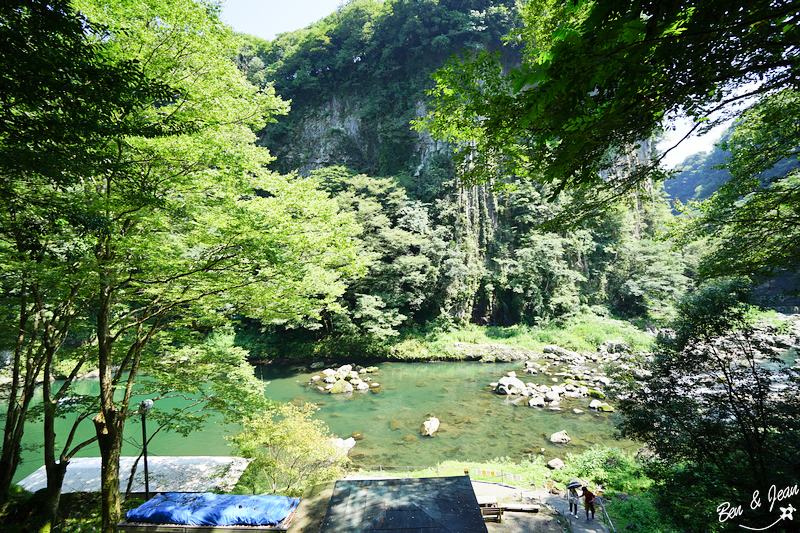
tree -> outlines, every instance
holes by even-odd
[[[653,375],[640,384],[633,384],[627,398],[620,405],[622,419],[619,427],[623,435],[648,444],[660,462],[671,465],[687,464],[707,476],[705,482],[711,484],[710,495],[717,502],[693,506],[688,522],[695,520],[692,527],[700,529],[712,526],[717,517],[710,512],[722,501],[750,501],[756,489],[765,495],[768,488],[759,484],[768,482],[779,487],[792,485],[800,474],[793,453],[800,443],[800,389],[797,385],[798,375],[781,358],[758,349],[750,280],[726,279],[708,283],[681,301],[678,306],[678,317],[674,323],[674,338],[661,338],[649,369]],[[762,508],[757,517],[755,513],[744,518],[763,525],[765,517]]]
[[[139,120],[139,111],[175,93],[161,82],[149,79],[135,61],[115,59],[103,37],[106,29],[91,22],[61,1],[12,0],[0,6],[0,93],[4,94],[0,114],[0,184],[0,280],[3,290],[3,345],[13,351],[12,381],[8,387],[3,445],[0,457],[0,497],[6,497],[17,466],[21,439],[37,382],[44,380],[47,390],[54,358],[69,333],[75,331],[87,304],[82,291],[86,278],[77,272],[76,260],[86,242],[82,240],[87,232],[96,231],[102,223],[90,207],[76,200],[73,188],[88,174],[105,172],[118,165],[106,156],[110,136],[135,135],[145,138],[163,135],[177,128],[170,119],[155,124]],[[62,477],[64,472],[48,467],[48,476]],[[67,386],[54,395],[62,398]]]
[[[431,114],[416,126],[427,128],[434,136],[459,143],[466,180],[480,182],[506,174],[525,175],[556,183],[555,192],[567,187],[584,192],[585,203],[595,207],[608,198],[597,193],[605,189],[613,194],[631,190],[658,170],[657,163],[646,158],[627,163],[623,176],[609,177],[624,157],[660,131],[666,119],[682,112],[695,120],[695,129],[704,129],[739,113],[732,105],[750,96],[772,94],[786,87],[797,87],[797,76],[798,2],[693,1],[649,2],[614,1],[589,3],[545,0],[526,3],[522,16],[530,30],[521,33],[528,52],[520,68],[505,76],[498,57],[484,54],[474,57],[469,54],[451,62],[436,74],[437,86],[431,93],[437,101]]]
[[[232,439],[240,455],[254,459],[248,468],[262,472],[267,485],[266,491],[294,496],[300,495],[305,487],[341,478],[345,473],[349,461],[346,451],[336,446],[323,422],[310,418],[318,408],[312,403],[300,407],[289,404],[282,404],[270,411],[257,413],[243,420],[243,429]],[[260,484],[253,480],[253,493]]]
[[[700,265],[700,274],[707,278],[734,274],[768,279],[785,271],[795,272],[800,258],[800,246],[798,242],[798,210],[800,206],[800,171],[797,160],[800,154],[800,92],[788,89],[762,99],[745,112],[740,123],[736,124],[732,136],[720,146],[731,154],[723,166],[730,172],[731,179],[719,188],[716,194],[706,201],[688,204],[697,211],[697,216],[676,226],[674,232],[685,240],[689,238],[710,237],[713,246]]]
[[[39,266],[23,253],[13,259],[41,270],[61,287],[44,298],[51,310],[64,306],[84,311],[86,355],[100,368],[100,389],[94,421],[102,459],[103,531],[112,531],[119,517],[118,463],[122,434],[141,372],[153,371],[162,364],[205,366],[192,359],[174,359],[186,330],[208,330],[241,312],[265,321],[318,313],[341,293],[340,271],[359,267],[350,240],[356,229],[351,217],[338,214],[337,206],[307,180],[274,175],[264,168],[271,159],[267,150],[255,147],[253,130],[287,107],[267,86],[260,91],[246,82],[229,58],[236,45],[231,32],[217,19],[214,6],[178,0],[171,2],[123,3],[81,2],[80,9],[109,31],[91,34],[116,62],[139,66],[146,82],[157,88],[174,86],[165,99],[143,90],[144,105],[128,105],[104,110],[117,120],[128,120],[135,125],[151,125],[149,130],[122,129],[84,132],[101,165],[84,164],[64,165],[64,173],[74,170],[75,179],[60,181],[57,171],[31,170],[44,186],[34,188],[20,172],[10,177],[9,195],[24,191],[29,205],[42,206],[55,199],[66,214],[54,218],[44,209],[35,213],[58,230],[30,234],[44,242],[55,257],[69,257],[68,269],[50,269],[54,263]],[[55,392],[44,386],[45,418],[54,416],[64,389]],[[55,446],[46,445],[46,465],[62,475],[69,457],[55,458]],[[230,370],[229,392],[252,392],[244,376]],[[48,384],[52,360],[40,364]],[[47,490],[60,491],[60,478],[54,476]],[[81,129],[76,127],[75,148],[81,147]],[[48,108],[35,102],[29,106],[43,112]]]

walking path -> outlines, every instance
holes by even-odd
[[[601,507],[597,505],[597,514],[593,520],[587,522],[582,504],[577,519],[568,515],[569,507],[565,494],[559,495],[554,495],[540,489],[530,489],[512,486],[504,483],[496,483],[472,480],[472,485],[477,497],[496,497],[499,502],[519,501],[526,503],[538,503],[543,504],[556,511],[561,515],[567,517],[573,532],[610,533],[600,519]]]

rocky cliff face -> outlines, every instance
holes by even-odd
[[[409,110],[399,117],[390,115],[376,116],[368,95],[351,94],[345,95],[333,94],[320,105],[302,108],[294,118],[291,128],[274,132],[268,130],[266,143],[277,157],[280,170],[285,171],[296,169],[305,176],[312,170],[335,165],[340,165],[369,174],[406,173],[418,177],[430,168],[436,156],[449,153],[446,144],[432,138],[426,133],[412,130],[409,123],[411,119],[423,116],[427,113],[425,102],[418,101],[408,106]]]

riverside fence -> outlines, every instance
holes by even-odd
[[[440,476],[440,471],[439,466],[417,466],[407,465],[403,466],[393,465],[359,465],[360,470],[383,472],[407,472],[436,469],[436,474]],[[522,482],[523,480],[521,475],[499,470],[484,469],[474,468],[470,469],[464,468],[465,474],[469,472],[474,476],[498,477],[501,480],[507,480],[517,482]]]

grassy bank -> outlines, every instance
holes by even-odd
[[[539,352],[547,345],[557,345],[563,348],[576,351],[596,351],[599,345],[610,339],[620,339],[629,343],[634,350],[647,351],[652,347],[655,338],[628,322],[617,319],[588,314],[583,314],[561,321],[554,321],[539,327],[523,326],[514,326],[506,328],[470,325],[454,331],[434,333],[425,337],[425,341],[433,353],[445,352],[454,342],[463,342],[476,344],[489,343],[507,344],[526,348]]]
[[[658,488],[649,474],[647,464],[638,461],[633,454],[612,447],[596,446],[580,454],[567,454],[564,460],[565,468],[561,471],[548,469],[544,456],[534,455],[520,462],[514,462],[507,458],[500,458],[489,461],[474,462],[466,461],[447,461],[429,468],[410,470],[406,467],[383,468],[378,472],[359,470],[359,473],[403,477],[434,477],[463,475],[466,470],[473,480],[504,483],[528,489],[553,489],[565,492],[566,486],[572,479],[577,478],[604,497],[609,515],[618,530],[646,531],[650,533],[678,533],[678,529],[670,521],[668,516],[657,508],[654,497]],[[235,489],[234,493],[249,494],[264,489],[241,480]],[[254,478],[245,471],[242,480]],[[495,475],[482,475],[481,471],[493,472]],[[598,517],[603,512],[597,507]]]
[[[396,338],[382,340],[366,337],[342,337],[311,342],[288,342],[257,331],[237,330],[236,343],[249,351],[255,360],[267,360],[297,364],[321,360],[348,362],[400,361],[450,361],[471,360],[463,352],[452,349],[456,343],[479,344],[501,344],[529,349],[538,352],[548,345],[556,345],[574,351],[596,351],[599,345],[610,339],[626,341],[636,351],[650,351],[655,338],[627,321],[593,314],[583,314],[537,326],[485,327],[469,324],[457,329],[436,327],[413,329]]]
[[[60,502],[60,512],[61,522],[51,529],[51,533],[95,533],[100,531],[101,517],[101,502],[100,493],[71,493],[62,495]],[[0,533],[36,533],[49,530],[42,523],[40,515],[41,503],[39,494],[31,494],[19,489],[0,508]],[[133,495],[122,503],[122,517],[129,510],[135,508],[144,503],[144,497],[140,495]]]

